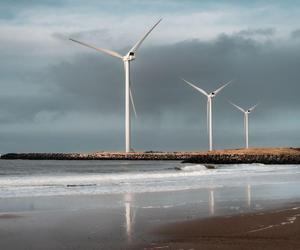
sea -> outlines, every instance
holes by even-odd
[[[215,165],[215,169],[207,169],[204,165],[198,164],[184,164],[177,161],[69,161],[12,160],[0,160],[0,198],[20,197],[58,196],[79,195],[110,194],[143,193],[205,189],[205,188],[214,189],[255,186],[265,186],[264,191],[260,194],[270,198],[279,199],[300,197],[300,165],[279,165],[247,164]]]

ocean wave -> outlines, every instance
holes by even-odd
[[[190,172],[192,171],[193,172],[198,171],[202,172],[200,171],[209,171],[209,169],[204,165],[198,164],[194,164],[196,165],[188,165],[178,166],[174,168],[177,170],[178,170]]]

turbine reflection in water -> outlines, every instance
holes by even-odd
[[[215,205],[214,190],[212,189],[210,190],[209,191],[209,213],[210,215],[214,215],[215,213]]]
[[[251,205],[251,185],[247,185],[246,194],[247,192],[247,204],[250,209]]]
[[[133,228],[132,228],[134,223],[135,213],[132,207],[133,198],[133,194],[131,193],[126,193],[124,196],[125,214],[125,227],[127,240],[129,243],[132,242],[132,234]]]

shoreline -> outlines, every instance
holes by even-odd
[[[159,235],[161,239],[133,249],[143,249],[147,250],[154,249],[199,249],[203,250],[218,249],[230,250],[241,249],[247,250],[256,249],[300,249],[300,203],[298,202],[281,208],[274,209],[247,214],[243,214],[230,216],[222,216],[185,221],[168,224],[159,228],[152,232],[155,235]]]
[[[183,163],[216,164],[234,164],[249,163],[278,164],[300,164],[300,148],[251,148],[249,149],[235,149],[192,152],[156,152],[152,151],[127,153],[121,152],[102,152],[80,153],[9,153],[1,155],[1,159],[6,160],[144,160],[179,161],[183,161]]]

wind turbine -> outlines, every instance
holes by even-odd
[[[124,64],[125,76],[125,147],[126,153],[132,151],[131,146],[131,115],[130,102],[131,102],[133,110],[136,116],[136,111],[134,102],[131,90],[130,77],[130,61],[135,60],[137,51],[143,42],[146,38],[156,26],[160,23],[162,19],[160,19],[128,52],[127,54],[123,56],[120,54],[114,51],[108,49],[100,48],[93,46],[71,38],[69,40],[80,44],[87,47],[106,54],[117,58],[122,60]]]
[[[229,84],[233,81],[232,80],[223,85],[214,91],[210,93],[208,93],[202,89],[189,82],[184,79],[182,79],[182,80],[195,89],[207,97],[207,125],[209,141],[209,151],[212,151],[213,146],[212,143],[212,102],[214,97],[224,88]]]
[[[255,105],[246,110],[233,103],[230,101],[228,102],[239,110],[244,113],[244,125],[245,139],[246,147],[248,150],[249,146],[249,117],[248,117],[251,112],[256,108],[258,104]]]

